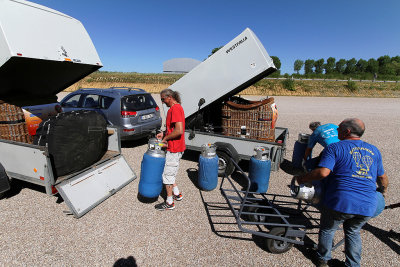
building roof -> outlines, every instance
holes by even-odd
[[[201,61],[190,58],[174,58],[169,60],[168,60],[163,63],[163,72],[174,73],[187,73],[190,71],[199,64],[201,63]]]

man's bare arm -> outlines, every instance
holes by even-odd
[[[184,133],[183,124],[182,122],[176,122],[174,126],[174,130],[171,133],[167,135],[163,138],[163,142],[165,142],[169,140],[178,138],[179,137]]]
[[[382,192],[382,194],[385,194],[386,193],[389,182],[386,174],[385,172],[382,176],[378,176],[377,179],[377,183],[380,188],[381,188]]]
[[[325,178],[330,174],[331,170],[327,168],[323,168],[323,167],[321,168],[317,168],[310,172],[304,175],[300,176],[296,176],[296,181],[297,179],[298,184],[301,184],[317,180],[320,180]]]

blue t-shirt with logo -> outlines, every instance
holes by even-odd
[[[377,177],[384,174],[381,153],[376,147],[361,140],[344,140],[327,146],[323,152],[319,167],[324,167],[331,170],[331,174],[326,178],[324,203],[327,207],[337,211],[349,214],[356,214],[366,216],[373,216],[375,212],[377,204],[376,195],[376,185]]]
[[[312,148],[318,143],[325,147],[332,143],[339,142],[338,135],[338,126],[330,123],[329,124],[325,124],[318,127],[317,127],[311,135],[308,142],[308,148]]]

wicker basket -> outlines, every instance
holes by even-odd
[[[275,124],[277,117],[277,110],[274,102],[274,98],[269,98],[259,101],[251,101],[237,97],[232,101],[226,101],[222,107],[222,126],[223,134],[229,136],[271,141],[275,141]]]
[[[32,143],[32,137],[29,135],[27,125],[25,121],[24,114],[22,108],[0,101],[0,139],[10,140],[20,142],[28,143]]]

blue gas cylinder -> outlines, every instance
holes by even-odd
[[[216,149],[215,145],[211,144],[202,145],[202,151],[199,157],[199,166],[198,183],[199,187],[203,190],[210,191],[216,188],[218,181],[218,157],[216,153]]]
[[[149,140],[147,152],[143,155],[143,159],[141,163],[141,171],[139,185],[139,194],[144,197],[149,198],[156,198],[161,194],[163,184],[162,180],[162,176],[165,164],[165,153],[163,150],[164,145],[158,140],[154,138]]]
[[[308,144],[309,135],[307,134],[301,134],[300,132],[298,139],[295,143],[292,158],[292,165],[296,168],[302,168],[302,161],[304,157],[304,154]],[[308,160],[312,159],[311,158],[311,152],[309,156],[307,159]]]
[[[385,206],[385,200],[383,196],[383,194],[378,191],[376,191],[377,205],[377,207],[375,213],[372,217],[372,218],[376,217],[384,210]]]
[[[271,168],[271,162],[269,159],[269,149],[265,147],[255,147],[256,154],[251,157],[249,165],[249,178],[251,182],[250,189],[251,192],[262,193],[266,193],[268,189],[269,185],[270,174]]]

